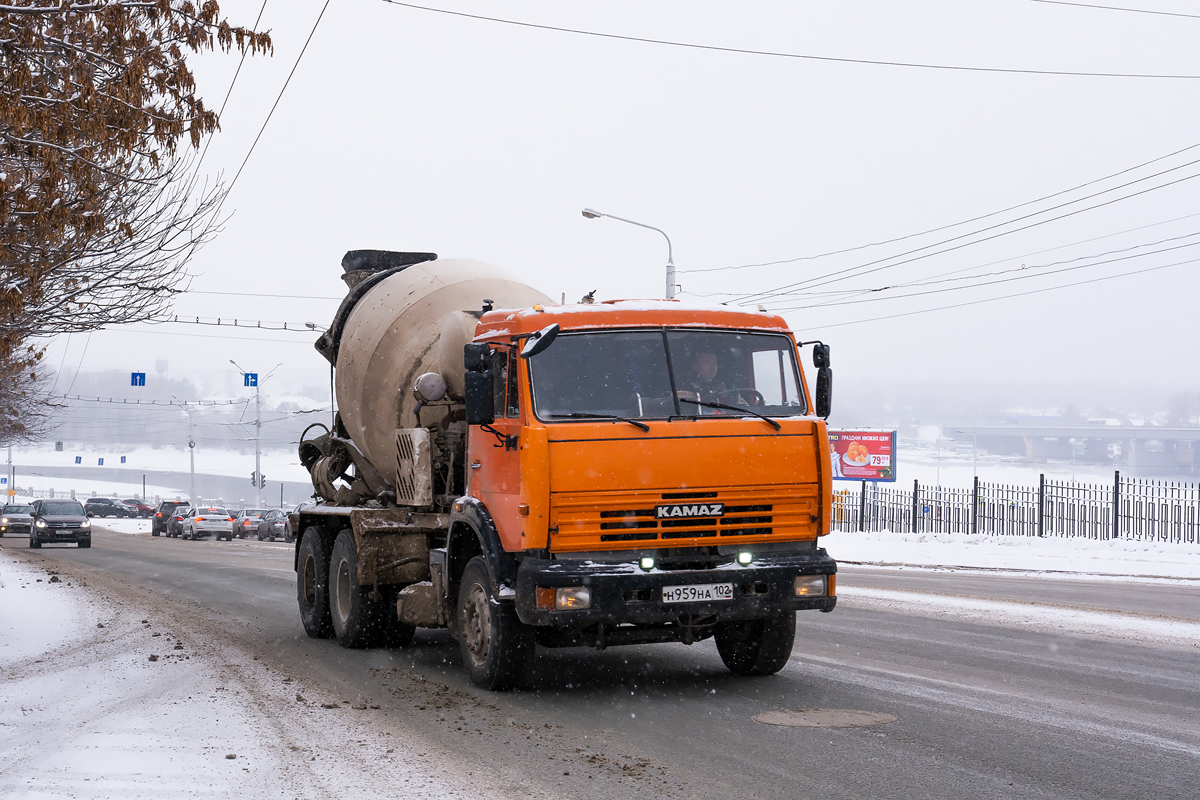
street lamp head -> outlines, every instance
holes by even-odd
[[[601,213],[589,208],[584,208],[581,213],[585,218],[592,219],[596,219],[605,215]]]

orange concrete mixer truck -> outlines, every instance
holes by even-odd
[[[351,647],[408,645],[416,627],[448,627],[474,684],[496,690],[511,687],[529,670],[536,648],[714,640],[721,659],[736,674],[765,675],[782,669],[793,650],[797,610],[833,610],[836,564],[817,543],[831,525],[831,470],[826,426],[832,383],[828,345],[814,343],[815,387],[810,389],[798,358],[802,351],[782,318],[765,313],[686,305],[669,299],[559,305],[500,270],[474,261],[439,259],[435,254],[361,250],[348,253],[342,263],[349,292],[315,347],[334,365],[337,412],[330,427],[311,425],[300,439],[300,459],[312,477],[316,498],[293,514],[299,612],[307,634]]]

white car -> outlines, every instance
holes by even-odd
[[[225,508],[206,506],[197,506],[189,509],[181,522],[182,538],[189,539],[198,539],[212,534],[217,540],[224,539],[231,541],[233,537],[233,518]]]

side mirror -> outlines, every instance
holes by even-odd
[[[88,511],[90,512],[86,512],[86,516],[90,518],[91,518],[95,516],[95,512],[94,512]]]
[[[815,409],[817,416],[827,420],[831,412],[832,396],[832,370],[827,365],[818,369],[815,393]]]
[[[531,335],[526,341],[520,352],[521,358],[527,359],[547,349],[559,332],[560,326],[556,323],[550,325]]]
[[[487,372],[489,368],[489,363],[491,348],[487,343],[470,343],[464,346],[464,367],[469,372]]]
[[[819,369],[831,367],[830,356],[830,346],[826,344],[818,343],[814,345],[813,354],[813,362],[815,367]]]
[[[489,425],[494,422],[495,416],[493,386],[493,379],[490,372],[468,371],[465,375],[465,394],[466,420],[469,425]]]

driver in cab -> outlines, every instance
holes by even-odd
[[[681,383],[680,397],[705,402],[720,402],[720,395],[726,392],[727,388],[718,376],[720,365],[716,354],[710,351],[699,351],[693,355],[691,362],[691,372]]]

